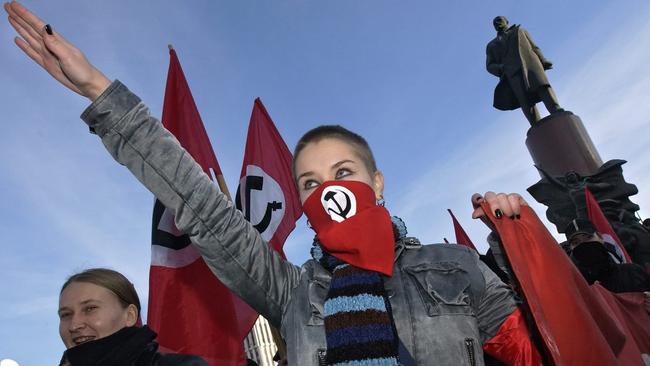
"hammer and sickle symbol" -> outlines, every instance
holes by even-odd
[[[263,177],[250,175],[246,177],[245,186],[245,190],[246,208],[244,212],[245,217],[250,223],[251,201],[251,194],[252,190],[262,191],[264,182],[263,181]],[[265,214],[259,223],[253,225],[259,233],[263,233],[268,227],[271,221],[273,211],[282,209],[282,202],[273,201],[267,203]],[[240,192],[238,188],[236,196],[236,205],[237,209],[241,210],[241,201]]]
[[[324,195],[323,199],[326,201],[333,201],[339,211],[334,210],[332,207],[328,207],[326,211],[331,212],[343,218],[343,219],[347,219],[347,215],[348,215],[351,209],[351,201],[349,195],[342,191],[333,192],[335,191],[329,191]],[[342,207],[341,205],[335,197],[338,192],[344,195],[346,200],[345,207]]]

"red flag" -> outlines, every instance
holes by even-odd
[[[631,259],[625,248],[602,211],[598,202],[588,188],[585,186],[585,197],[588,217],[602,237],[605,243],[613,246],[619,258],[625,263],[630,263]]]
[[[148,323],[158,334],[158,341],[162,350],[169,352],[192,354],[203,357],[210,365],[245,365],[245,360],[242,341],[244,335],[240,333],[232,293],[214,276],[198,253],[187,235],[182,235],[175,226],[173,216],[160,202],[156,200],[153,217],[152,232],[152,264],[150,270],[150,279],[148,313]],[[162,118],[163,125],[174,134],[181,144],[201,166],[208,176],[221,176],[221,171],[174,50],[170,48],[170,62]]]
[[[241,177],[235,200],[236,207],[242,211],[245,217],[260,233],[263,239],[269,242],[272,248],[277,251],[284,257],[282,248],[287,237],[295,227],[295,223],[302,214],[302,210],[292,173],[292,155],[259,98],[256,98],[250,120],[244,157],[241,172]],[[237,309],[241,319],[249,318],[248,331],[252,326],[257,315],[251,308],[242,303]]]
[[[456,239],[456,243],[467,246],[476,251],[476,248],[467,234],[456,218],[452,211],[449,209],[447,209],[452,218]]]
[[[506,253],[517,281],[546,347],[550,360],[556,365],[601,365],[605,366],[618,365],[617,356],[622,349],[625,342],[625,335],[618,322],[612,318],[608,309],[593,293],[584,279],[533,211],[527,206],[522,207],[521,218],[516,220],[506,218],[496,219],[485,202],[481,204],[500,236]]]
[[[639,292],[621,293],[616,294],[609,291],[596,282],[590,289],[605,302],[611,313],[621,325],[626,334],[626,341],[618,359],[621,365],[636,365],[643,366],[644,362],[642,361],[641,354],[645,354],[650,356],[650,316],[646,310],[644,304],[645,297],[643,293]]]
[[[245,216],[271,245],[274,249],[282,254],[282,248],[287,237],[295,227],[295,223],[302,214],[302,209],[292,173],[292,155],[275,126],[270,116],[258,97],[254,103],[248,131],[246,147],[241,173],[241,178],[237,193],[236,204],[243,212]]]

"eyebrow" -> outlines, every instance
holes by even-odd
[[[92,302],[101,303],[101,301],[96,299],[88,299],[78,303],[81,305],[85,305]],[[59,308],[58,312],[56,312],[60,314],[63,311],[67,310],[71,310],[71,308],[66,306],[63,307]]]
[[[330,168],[337,168],[345,163],[356,163],[352,160],[347,159],[338,162],[331,166],[333,167]]]
[[[330,169],[338,168],[340,166],[346,163],[356,163],[352,160],[346,159],[344,160],[342,160],[332,165]],[[299,181],[301,178],[315,174],[311,171],[306,171],[308,172],[303,173],[298,176],[296,180]]]

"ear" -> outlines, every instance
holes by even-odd
[[[127,308],[126,309],[126,326],[129,327],[136,325],[139,316],[137,308],[134,304],[129,304]]]
[[[383,198],[384,184],[384,177],[382,172],[378,170],[374,173],[373,180],[373,187],[375,194],[377,200]]]

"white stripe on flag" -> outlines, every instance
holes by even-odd
[[[152,245],[151,262],[151,266],[160,266],[172,268],[180,268],[188,265],[192,263],[200,257],[200,255],[193,244],[179,250],[176,250],[157,245]]]

